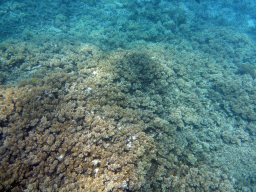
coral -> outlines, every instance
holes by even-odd
[[[229,157],[225,150],[241,154],[243,149],[252,145],[250,135],[254,133],[254,120],[247,124],[247,119],[253,120],[253,115],[250,111],[254,105],[249,98],[253,98],[254,88],[254,80],[247,74],[237,74],[236,69],[227,65],[225,60],[216,62],[215,55],[211,56],[207,53],[194,50],[193,46],[198,45],[183,39],[177,45],[169,46],[165,44],[137,44],[133,50],[124,50],[120,49],[105,53],[93,45],[78,43],[64,45],[59,42],[40,45],[23,45],[27,49],[24,62],[21,66],[26,63],[23,69],[37,66],[36,61],[40,62],[40,68],[34,68],[33,77],[29,78],[21,73],[21,79],[29,79],[18,84],[1,87],[0,101],[1,149],[1,190],[84,191],[190,191],[194,190],[203,191],[234,191],[232,174],[238,179],[241,187],[245,181],[238,174],[241,169],[246,170],[246,174],[252,181],[252,173],[247,163],[236,171],[231,166],[235,159],[229,162],[229,170],[224,169],[220,154],[225,154],[225,158]],[[14,48],[12,42],[4,44],[3,55],[13,49],[12,55],[22,54],[22,49]],[[255,156],[247,150],[248,162]],[[248,104],[241,113],[239,110],[244,102]],[[215,167],[221,167],[222,171]]]
[[[107,85],[111,82],[105,74],[99,75],[92,72],[91,76],[87,79],[88,83],[81,82],[81,79],[76,79],[74,75],[58,74],[35,82],[28,82],[20,87],[1,89],[1,120],[3,140],[1,150],[4,157],[1,166],[1,187],[5,190],[15,189],[23,190],[27,188],[31,189],[56,190],[64,191],[72,189],[94,191],[106,191],[130,188],[137,189],[145,182],[144,175],[150,167],[150,161],[154,156],[154,144],[152,139],[143,132],[145,126],[138,119],[137,111],[132,109],[126,112],[124,96],[118,87]],[[139,162],[148,163],[136,170]],[[46,175],[51,175],[50,180],[45,180]],[[34,180],[34,175],[38,175],[38,180]],[[86,90],[91,86],[91,91]],[[120,127],[126,134],[121,132]]]
[[[86,0],[85,2],[89,4],[91,6],[95,6],[99,1],[100,0]]]
[[[250,74],[254,80],[256,77],[256,66],[254,65],[248,64],[250,63],[244,63],[246,64],[242,64],[238,65],[239,69],[238,73],[243,74]]]
[[[225,1],[213,1],[197,3],[193,0],[186,1],[174,0],[170,1],[150,0],[124,1],[126,0],[108,1],[91,0],[81,1],[62,0],[58,1],[23,1],[27,3],[3,0],[0,4],[0,39],[0,84],[0,191],[235,191],[255,191],[255,123],[256,119],[255,92],[255,75],[256,51],[255,42],[249,38],[255,34],[252,29],[248,31],[248,19],[255,19],[255,2],[248,0],[239,2]]]

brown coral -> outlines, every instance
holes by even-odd
[[[1,88],[1,103],[0,120],[2,137],[0,152],[2,159],[0,168],[1,174],[1,190],[84,191],[123,191],[127,190],[140,191],[208,191],[212,190],[221,191],[233,191],[231,179],[217,169],[210,169],[208,155],[209,147],[207,142],[213,137],[218,137],[218,131],[211,132],[205,142],[201,141],[192,133],[202,130],[205,125],[214,127],[214,123],[220,121],[217,116],[212,115],[211,103],[203,94],[205,86],[201,76],[193,72],[204,65],[205,61],[201,61],[200,56],[171,52],[177,54],[176,60],[186,57],[187,63],[180,63],[157,51],[162,49],[152,47],[148,50],[136,51],[117,50],[105,55],[92,45],[82,45],[63,60],[59,59],[60,55],[55,55],[53,59],[48,59],[53,63],[43,62],[42,65],[51,69],[53,74],[49,74],[43,79],[35,82],[25,81],[18,86]],[[200,84],[200,89],[196,87],[196,83]],[[75,69],[70,74],[70,69]],[[213,66],[210,70],[215,70]]]

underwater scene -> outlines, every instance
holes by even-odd
[[[0,0],[0,191],[9,192],[185,192],[256,192],[256,0],[250,0],[39,0]]]

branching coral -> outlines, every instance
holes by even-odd
[[[232,178],[217,169],[210,168],[209,151],[221,148],[214,142],[229,141],[214,128],[222,119],[214,113],[211,101],[202,94],[212,87],[204,82],[199,74],[200,67],[205,67],[205,60],[201,59],[201,55],[182,53],[172,50],[176,57],[170,54],[164,55],[159,47],[152,47],[148,50],[134,51],[117,50],[106,55],[91,45],[82,45],[64,59],[70,63],[60,59],[54,60],[54,65],[48,67],[47,62],[41,64],[52,69],[52,74],[36,82],[24,81],[19,86],[1,87],[0,102],[1,106],[0,119],[2,137],[1,144],[1,190],[84,191],[189,191],[197,190],[202,191],[233,191]],[[66,64],[75,70],[72,74],[67,70]],[[187,63],[178,63],[184,56]],[[202,73],[210,79],[217,77]],[[216,70],[212,66],[208,70]]]

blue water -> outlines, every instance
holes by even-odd
[[[1,0],[0,5],[0,85],[0,191],[153,191],[256,191],[256,42],[256,1],[252,0],[186,0],[73,0],[40,1],[24,0]]]

